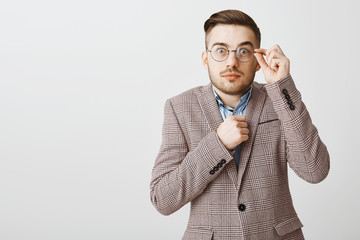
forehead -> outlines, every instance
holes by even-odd
[[[220,42],[225,43],[230,47],[236,48],[237,46],[243,42],[249,41],[255,46],[257,45],[255,35],[251,28],[250,28],[246,26],[238,25],[218,24],[210,30],[206,37],[208,47],[211,47],[213,43]]]

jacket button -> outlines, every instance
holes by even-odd
[[[213,169],[214,171],[218,171],[219,169],[218,165],[217,167],[216,165]]]
[[[225,158],[224,160],[223,158],[220,163],[225,164],[226,162]]]
[[[295,108],[295,106],[293,105],[291,105],[289,106],[291,110],[294,110]]]
[[[217,164],[217,167],[220,168],[224,165],[222,164],[221,162]]]
[[[291,105],[293,104],[292,100],[289,99],[287,102],[290,106]]]
[[[240,204],[238,207],[238,208],[241,212],[245,211],[246,207],[244,204]]]
[[[209,172],[211,175],[215,174],[215,172],[216,171],[212,170]]]
[[[289,100],[291,99],[290,95],[286,94],[285,97],[288,101]]]
[[[284,95],[287,95],[288,93],[287,89],[283,89],[282,92]]]

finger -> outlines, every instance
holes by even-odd
[[[266,51],[268,50],[260,48],[258,49],[254,49],[254,52],[257,53],[264,55],[266,55]]]
[[[273,51],[269,53],[269,55],[266,60],[267,60],[269,66],[271,67],[272,65],[272,60],[277,58],[276,54],[277,53]]]
[[[248,135],[249,133],[249,129],[247,128],[241,128],[240,131],[241,134],[244,135]]]
[[[237,121],[244,122],[246,121],[246,117],[243,115],[237,115],[233,116],[233,119]]]
[[[276,44],[275,46],[274,44],[274,49],[281,54],[284,55],[283,51],[282,50],[278,44]]]
[[[269,52],[269,57],[266,58],[268,59],[266,59],[268,63],[269,66],[272,66],[272,60],[275,59],[285,60],[287,57],[283,54],[280,52],[279,53],[276,49],[273,51]]]
[[[243,121],[245,122],[239,122],[235,125],[239,128],[247,128],[248,126],[247,122]]]
[[[279,59],[273,59],[273,60],[270,66],[272,68],[270,69],[277,70],[278,70],[279,66],[280,66],[281,60]]]
[[[262,69],[263,67],[263,70],[267,69],[269,67],[264,58],[262,54],[263,53],[254,53],[254,55],[256,58],[261,67]]]
[[[247,135],[242,135],[241,138],[241,142],[247,141],[249,138],[249,136]]]
[[[268,59],[271,53],[274,51],[274,47],[271,48],[266,51],[266,58]]]
[[[273,56],[274,58],[278,58],[280,59],[286,57],[285,55],[279,46],[280,45],[274,45],[274,46],[266,51],[266,53],[267,59],[271,57],[269,56]]]

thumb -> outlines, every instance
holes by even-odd
[[[254,55],[256,58],[261,67],[264,70],[269,67],[262,54],[258,53],[254,53]]]

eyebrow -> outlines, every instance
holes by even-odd
[[[238,44],[236,48],[237,48],[244,45],[250,45],[254,48],[253,44],[249,41],[244,41],[246,42],[243,42],[239,44]],[[223,42],[216,42],[210,47],[212,48],[216,45],[222,45],[228,47],[228,44]]]

